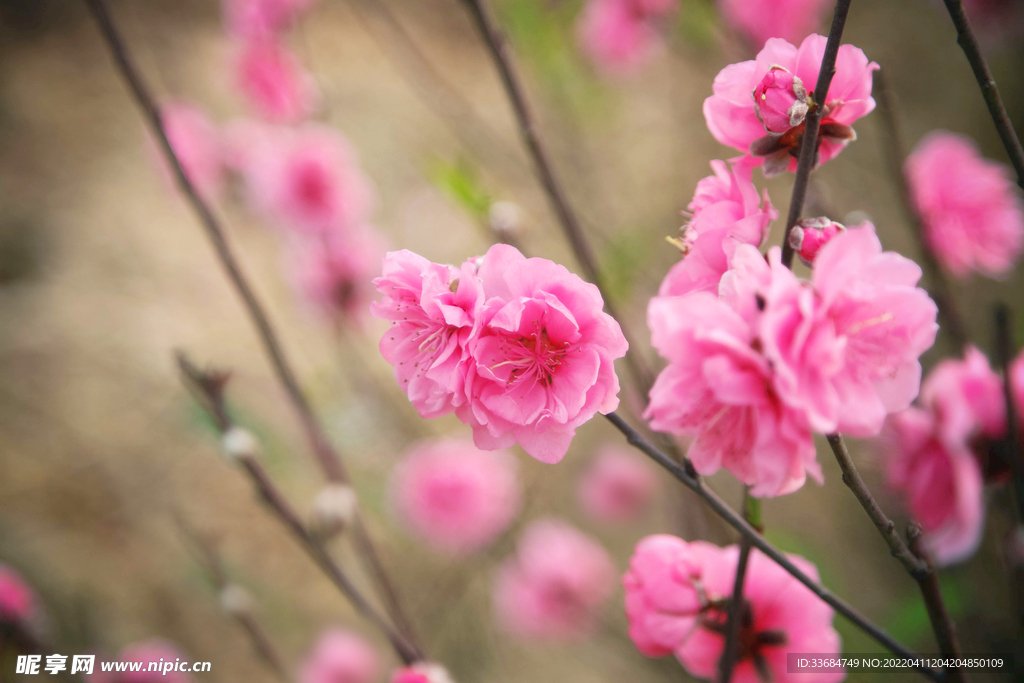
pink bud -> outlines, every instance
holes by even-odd
[[[806,265],[811,266],[815,258],[823,246],[838,234],[846,230],[845,226],[824,217],[803,219],[790,231],[789,244],[797,253]]]
[[[17,622],[30,619],[35,611],[36,599],[32,590],[24,580],[12,569],[0,563],[0,622]]]
[[[773,65],[754,91],[755,113],[768,131],[774,133],[782,133],[802,123],[808,111],[808,101],[807,92],[801,79],[783,67]]]

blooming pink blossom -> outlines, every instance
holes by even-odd
[[[264,38],[269,37],[284,29],[295,19],[297,15],[312,5],[315,0],[223,0],[224,17],[227,31],[231,36],[238,38]]]
[[[262,117],[272,122],[293,123],[307,118],[316,106],[317,93],[313,82],[294,55],[277,40],[251,40],[244,45],[235,64],[235,79],[237,86],[252,108]]]
[[[523,533],[518,543],[516,555],[499,567],[495,576],[493,594],[496,617],[505,629],[518,636],[542,639],[572,639],[587,635],[594,627],[601,606],[613,588],[615,571],[610,557],[602,546],[567,523],[556,520],[546,519],[532,522]]]
[[[126,647],[120,652],[116,661],[142,662],[141,671],[129,671],[115,675],[115,680],[119,683],[194,683],[194,678],[187,673],[168,668],[167,674],[163,672],[165,665],[180,662],[192,662],[178,647],[171,642],[159,639],[155,639],[132,644]],[[150,663],[160,666],[159,670],[149,671]]]
[[[595,520],[607,522],[623,522],[636,519],[647,509],[656,490],[657,482],[649,466],[633,452],[614,447],[606,447],[599,452],[580,480],[578,494],[582,509]]]
[[[481,261],[478,271],[487,303],[479,311],[469,347],[473,362],[469,363],[464,386],[465,402],[455,409],[460,420],[473,427],[475,444],[488,450],[520,444],[527,453],[543,462],[556,463],[565,455],[576,428],[600,412],[605,414],[617,408],[619,385],[613,362],[624,355],[628,346],[616,321],[603,311],[603,301],[598,289],[549,259],[527,258],[510,245],[498,244],[491,247]]]
[[[453,683],[451,676],[442,665],[432,662],[419,662],[394,671],[389,683]]]
[[[771,70],[781,67],[800,80],[807,90],[815,87],[827,38],[820,35],[808,35],[798,49],[780,37],[768,40],[756,59],[726,66],[715,79],[712,96],[705,100],[703,110],[709,130],[718,141],[765,161],[764,172],[769,176],[796,169],[796,155],[803,132],[803,123],[780,133],[767,131],[755,108],[754,93]],[[811,95],[816,103],[824,107],[820,131],[818,162],[823,163],[835,157],[855,135],[851,126],[855,121],[873,110],[876,104],[871,96],[872,73],[879,65],[869,61],[861,50],[851,45],[844,45],[839,48],[835,74],[826,97]]]
[[[1004,166],[984,159],[970,138],[936,130],[924,138],[907,160],[905,170],[914,203],[922,219],[925,241],[944,268],[957,277],[965,277],[974,271],[996,277],[1012,269],[1024,246],[1024,205]]]
[[[946,444],[968,446],[978,437],[992,440],[1003,438],[1006,430],[1006,410],[1002,379],[992,370],[986,357],[975,346],[968,346],[964,352],[964,359],[946,359],[935,365],[921,386],[921,404],[934,415],[940,436]]]
[[[689,543],[668,535],[646,537],[638,544],[624,581],[631,638],[641,652],[651,657],[674,653],[690,675],[700,678],[715,678],[724,647],[728,603],[731,599],[740,550],[734,545],[722,549],[700,541]],[[778,683],[832,683],[845,677],[843,672],[789,674],[787,652],[812,652],[838,656],[841,640],[832,626],[833,610],[772,560],[753,549],[749,558],[743,593],[743,614],[740,637],[742,645],[731,679],[738,683],[761,683],[763,672]],[[789,554],[788,559],[814,580],[819,579],[815,566],[801,557]]]
[[[792,247],[805,265],[812,266],[815,258],[823,246],[834,237],[845,230],[845,226],[824,217],[818,218],[805,218],[798,222],[790,231],[789,242]]]
[[[199,194],[207,199],[212,199],[219,195],[224,185],[225,169],[224,153],[218,128],[199,107],[186,102],[170,102],[160,107],[160,118],[167,138],[186,176]],[[155,140],[150,138],[150,150],[166,181],[172,185],[177,182],[164,156],[163,151]]]
[[[982,473],[977,460],[963,442],[952,442],[942,438],[940,429],[933,414],[925,410],[910,408],[890,417],[887,423],[884,442],[888,448],[888,484],[906,495],[910,510],[925,532],[921,539],[938,564],[955,563],[971,555],[979,544],[984,522],[983,487]]]
[[[776,496],[791,492],[803,485],[807,472],[820,483],[822,475],[817,461],[811,433],[804,413],[782,402],[772,385],[772,367],[755,346],[755,332],[750,323],[724,301],[707,292],[700,292],[678,297],[655,297],[648,306],[648,322],[652,332],[652,344],[669,362],[652,387],[645,417],[654,430],[696,436],[687,454],[700,474],[712,474],[723,466],[751,487],[754,496]]]
[[[396,380],[422,417],[436,417],[452,412],[464,399],[463,388],[470,361],[466,346],[474,327],[478,311],[483,304],[483,289],[472,265],[464,265],[461,271],[451,266],[435,264],[407,250],[388,253],[384,259],[382,276],[373,281],[383,300],[371,304],[371,314],[393,323],[381,339],[380,350],[384,358],[394,367]]]
[[[335,628],[324,631],[319,637],[313,649],[307,656],[300,667],[298,679],[299,683],[373,683],[379,672],[379,662],[373,646],[362,637],[350,631]]]
[[[817,28],[824,8],[830,4],[828,0],[717,0],[724,22],[748,38],[755,48],[761,48],[769,38],[780,38],[790,42],[795,42],[801,40]]]
[[[480,549],[491,542],[508,527],[520,509],[521,494],[516,472],[516,464],[511,455],[503,451],[486,452],[478,449],[469,441],[447,439],[417,444],[395,470],[391,485],[391,497],[404,523],[418,536],[439,549],[455,553],[467,553]]]
[[[693,199],[687,207],[692,216],[683,230],[682,238],[676,242],[683,253],[683,260],[672,267],[659,288],[659,296],[681,295],[693,291],[717,292],[722,275],[729,269],[729,260],[739,244],[761,245],[767,237],[770,224],[778,215],[765,190],[760,197],[751,180],[751,164],[746,162],[730,165],[723,161],[716,160],[711,162],[714,174],[699,181]]]
[[[35,615],[37,599],[34,593],[27,583],[10,567],[0,564],[0,622],[27,622]]]
[[[582,50],[596,65],[610,72],[628,72],[638,67],[650,58],[661,45],[657,22],[675,9],[672,0],[588,0],[578,20],[577,35]]]
[[[382,237],[371,227],[362,228],[329,234],[318,240],[301,240],[296,242],[292,265],[293,279],[304,297],[329,315],[360,323],[368,309],[374,293],[372,281],[385,250]]]
[[[317,124],[308,124],[295,129],[263,129],[262,134],[251,134],[250,141],[259,145],[241,158],[247,163],[243,171],[251,203],[271,220],[283,227],[305,234],[321,235],[366,224],[373,202],[372,186],[359,167],[356,153],[342,135],[332,128]]]

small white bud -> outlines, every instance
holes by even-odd
[[[356,493],[350,486],[343,484],[329,484],[317,494],[313,501],[311,516],[311,531],[317,536],[323,539],[329,538],[343,531],[351,525],[355,518],[358,506]]]
[[[515,235],[519,233],[521,226],[521,212],[518,206],[514,203],[510,201],[498,201],[491,204],[488,213],[488,217],[491,228],[500,235]]]
[[[250,594],[243,588],[236,584],[228,584],[221,590],[219,598],[221,607],[227,614],[234,616],[241,616],[252,612],[254,605],[254,601]]]
[[[258,442],[253,434],[244,428],[233,426],[223,433],[222,444],[226,457],[230,460],[235,461],[247,457],[258,457],[260,450]]]
[[[421,662],[423,663],[414,664],[411,668],[417,672],[423,674],[430,683],[454,683],[453,679],[446,669],[440,664],[433,662]]]

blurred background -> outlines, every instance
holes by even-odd
[[[156,169],[139,114],[82,4],[68,0],[4,0],[0,5],[0,561],[16,569],[39,593],[56,651],[115,653],[128,643],[158,636],[175,641],[193,659],[213,662],[203,681],[272,681],[240,628],[219,610],[217,592],[180,530],[181,518],[213,542],[231,576],[257,598],[259,616],[292,667],[327,625],[348,625],[380,643],[254,496],[247,480],[220,456],[216,432],[181,384],[172,352],[232,371],[228,394],[236,416],[265,443],[267,466],[302,511],[323,482],[244,311],[193,215]],[[470,434],[454,417],[424,422],[410,409],[375,346],[385,324],[373,319],[339,329],[300,301],[283,270],[282,239],[230,194],[216,205],[320,416],[351,467],[367,519],[431,657],[446,663],[457,682],[651,681],[687,678],[677,661],[645,659],[631,645],[618,587],[593,638],[566,645],[521,643],[493,625],[490,572],[514,547],[516,530],[535,517],[559,515],[601,541],[623,572],[635,541],[655,531],[733,543],[732,534],[660,471],[657,503],[638,521],[617,528],[593,523],[578,510],[576,483],[596,449],[622,438],[600,419],[583,426],[563,464],[546,466],[516,450],[526,503],[514,526],[489,548],[459,562],[430,550],[405,533],[387,499],[388,474],[410,444],[425,435]],[[487,249],[491,239],[480,220],[496,199],[517,204],[524,248],[578,270],[524,153],[503,89],[463,5],[455,0],[320,0],[287,36],[322,94],[318,118],[347,135],[379,196],[373,220],[392,248],[407,248],[438,262],[458,263]],[[711,0],[685,0],[664,31],[662,49],[633,74],[603,74],[582,57],[574,37],[577,0],[494,0],[495,11],[508,32],[546,141],[628,322],[645,342],[644,306],[679,252],[667,243],[710,160],[735,155],[709,135],[700,108],[719,69],[755,54],[722,20]],[[763,504],[768,539],[817,563],[825,584],[915,650],[936,651],[916,585],[889,554],[840,477],[823,441],[818,450],[827,482]],[[988,158],[1005,161],[1004,152],[941,3],[857,0],[843,37],[879,63],[897,98],[907,147],[937,127],[970,135]],[[217,0],[127,0],[110,2],[133,54],[158,95],[198,102],[218,123],[242,116],[246,107],[230,83],[231,49]],[[1002,546],[1011,525],[1005,491],[992,490],[983,545],[972,559],[942,572],[942,586],[967,653],[1009,653],[1019,638]],[[858,141],[814,176],[809,203],[839,220],[859,211],[873,219],[885,248],[919,256],[886,165],[877,112],[857,123]],[[956,285],[956,296],[982,349],[991,350],[994,301],[1015,307],[1018,345],[1024,337],[1024,282],[1019,269],[1004,282],[976,278]],[[1016,128],[1024,130],[1024,44],[996,28],[984,34],[987,55]],[[885,509],[904,525],[901,500],[886,492],[871,444],[854,442],[855,457]],[[766,180],[754,174],[785,217],[793,176]],[[846,652],[873,652],[876,646],[837,617]],[[742,490],[723,472],[710,483],[737,507]],[[942,334],[924,365],[954,353]]]

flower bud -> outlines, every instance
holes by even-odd
[[[845,226],[824,217],[803,219],[792,228],[789,237],[789,244],[796,252],[804,263],[810,267],[818,253],[825,244],[840,233],[846,230]]]
[[[252,597],[245,589],[236,584],[227,584],[221,589],[219,599],[221,607],[226,614],[237,617],[243,616],[252,612],[254,604]]]
[[[450,675],[442,665],[432,662],[419,662],[395,671],[389,683],[455,683]]]
[[[521,230],[521,212],[518,206],[514,203],[510,201],[498,201],[491,204],[488,213],[488,218],[490,226],[495,233],[502,237],[513,237],[519,234]]]
[[[770,133],[782,133],[803,123],[809,109],[809,102],[806,90],[801,79],[782,67],[774,64],[753,92],[756,115]]]
[[[340,533],[350,526],[355,518],[357,507],[357,497],[355,492],[350,486],[343,484],[329,484],[314,498],[311,515],[310,529],[313,534],[322,539],[326,539]]]
[[[233,462],[244,458],[255,458],[259,456],[260,452],[259,444],[254,435],[246,429],[237,426],[233,426],[224,432],[222,439],[222,444],[226,457]]]

